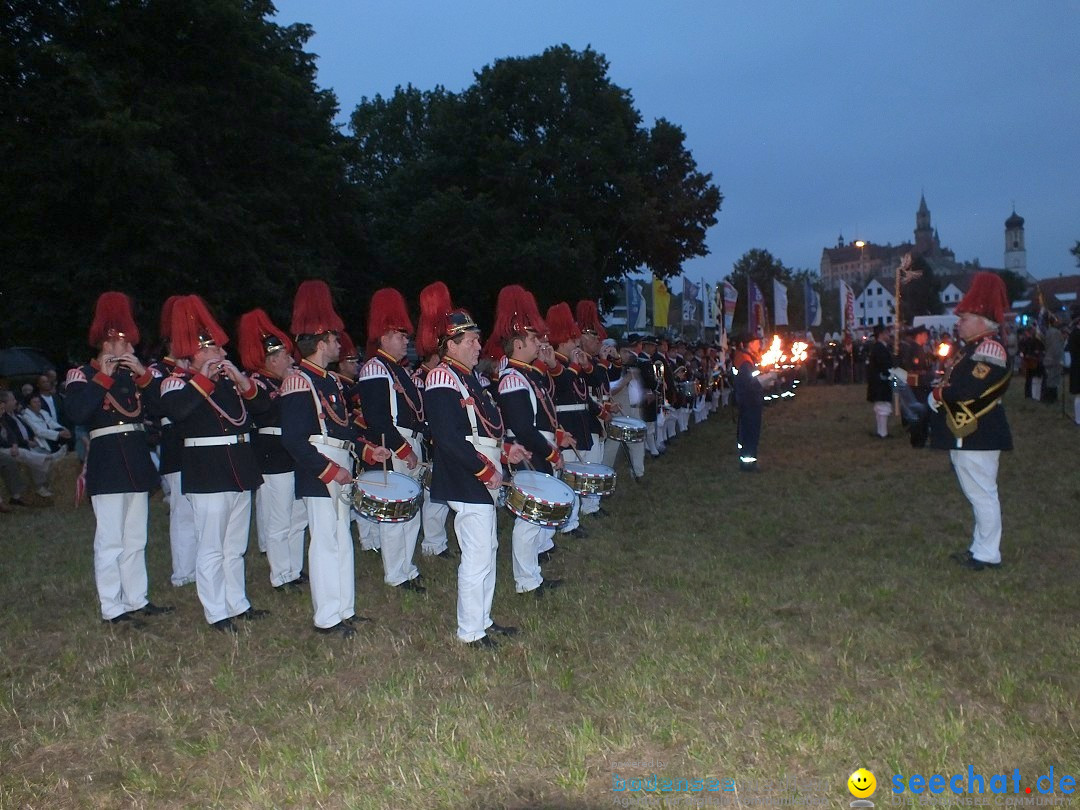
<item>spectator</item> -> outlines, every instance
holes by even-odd
[[[1043,363],[1045,376],[1042,394],[1042,401],[1046,403],[1056,403],[1062,375],[1062,368],[1065,345],[1064,337],[1057,319],[1050,316],[1043,338],[1044,348]]]
[[[29,470],[38,495],[47,498],[53,496],[46,485],[53,460],[51,455],[33,450],[35,435],[16,415],[17,403],[15,395],[9,391],[0,391],[0,403],[3,407],[0,413],[0,451],[17,461]],[[21,495],[16,495],[15,488],[9,483],[13,502],[18,502]]]
[[[34,435],[37,447],[41,451],[53,455],[55,462],[64,456],[68,450],[67,443],[71,438],[71,432],[66,429],[43,407],[43,399],[41,393],[33,392],[27,402],[27,406],[17,415]]]
[[[893,408],[892,403],[893,398],[889,372],[893,365],[893,356],[888,344],[889,330],[885,325],[877,325],[873,327],[874,343],[870,349],[867,365],[867,401],[872,403],[875,420],[875,431],[872,435],[882,439],[889,438],[888,426],[889,418]]]

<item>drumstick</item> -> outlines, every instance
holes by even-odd
[[[388,484],[387,458],[385,456],[382,462],[384,477],[384,485]],[[386,448],[386,444],[385,433],[381,434],[381,446],[384,451]]]
[[[578,461],[584,463],[584,461],[577,449],[576,446],[572,446],[571,448],[576,456]]]

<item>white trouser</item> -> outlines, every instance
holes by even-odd
[[[380,537],[378,524],[362,516],[354,507],[351,511],[351,520],[357,525],[361,548],[363,551],[380,550]]]
[[[873,409],[876,425],[876,434],[880,437],[884,437],[888,435],[888,421],[893,409],[891,402],[873,402]]]
[[[145,549],[147,540],[148,492],[95,495],[91,497],[96,523],[94,543],[94,566],[96,583],[103,619],[110,620],[125,613],[143,608],[148,602],[148,584],[145,560]]]
[[[582,498],[575,493],[573,497],[573,505],[571,514],[568,521],[558,529],[562,533],[567,533],[579,527],[580,523],[581,503]],[[578,459],[574,449],[570,448],[566,448],[561,451],[563,462],[576,462]],[[547,550],[546,548],[539,548],[541,552]],[[583,460],[588,460],[584,454],[582,456]]]
[[[721,392],[717,389],[713,389],[708,397],[709,405],[709,410],[715,413],[718,409],[721,396]]]
[[[512,534],[512,553],[514,578],[517,592],[522,593],[534,590],[543,582],[539,563],[537,557],[538,553],[553,547],[551,540],[555,530],[531,523],[516,517]]]
[[[181,587],[196,581],[196,538],[194,516],[190,500],[182,492],[181,472],[177,471],[164,476],[169,488],[168,504],[169,508],[169,533],[172,564],[171,584],[176,587]]]
[[[677,409],[677,414],[678,428],[680,432],[686,432],[689,427],[690,409],[688,405]]]
[[[193,508],[197,547],[196,566],[196,586],[207,622],[211,624],[246,612],[251,606],[246,595],[244,555],[247,549],[250,530],[251,504],[251,491],[231,492],[214,493],[188,493]]]
[[[303,568],[304,534],[308,522],[306,508],[303,502],[295,497],[295,479],[293,471],[276,474],[263,474],[263,486],[256,492],[256,519],[260,549],[265,549],[270,570],[271,586],[278,587],[299,578]]]
[[[1074,396],[1074,422],[1078,425],[1080,425],[1080,394]]]
[[[995,564],[1001,562],[1000,547],[1002,525],[997,483],[997,475],[1000,457],[1000,450],[985,451],[951,450],[950,457],[962,490],[972,506],[975,523],[970,551],[975,560]]]
[[[625,447],[629,453],[631,472],[633,476],[639,478],[644,475],[644,464],[645,442],[634,442],[630,443],[622,442],[610,438],[605,441],[603,463],[608,466],[614,468],[620,448]]]
[[[654,439],[655,447],[658,452],[662,452],[666,451],[667,424],[669,421],[669,417],[662,407],[658,407],[656,422],[651,424],[654,430]]]
[[[604,464],[604,439],[598,434],[591,434],[592,446],[588,452],[582,454],[583,459],[588,463]],[[581,495],[580,500],[580,511],[582,515],[594,514],[599,511],[601,504],[601,495]]]
[[[330,628],[355,615],[355,574],[353,544],[350,529],[350,505],[341,499],[342,485],[332,482],[327,485],[329,497],[303,497],[307,512],[310,537],[308,556],[308,573],[316,628]],[[347,449],[318,445],[318,451],[351,473],[352,460]]]
[[[16,459],[29,470],[34,486],[38,488],[46,486],[48,475],[53,462],[51,455],[21,448],[17,448]],[[10,452],[9,449],[2,452]]]
[[[678,409],[673,409],[665,415],[664,427],[665,439],[673,438],[677,436],[679,425],[679,414]]]
[[[448,550],[448,537],[446,529],[446,521],[451,508],[446,504],[433,502],[430,497],[430,491],[425,487],[421,516],[423,535],[421,550],[422,555],[436,555]]]
[[[420,575],[413,561],[415,549],[421,525],[421,516],[418,512],[410,521],[402,523],[377,523],[380,541],[385,583],[392,586],[397,586]],[[415,480],[422,469],[419,464],[412,470],[408,469],[406,462],[394,455],[392,456],[394,472],[407,475]],[[421,457],[421,438],[405,438],[419,461]]]
[[[462,556],[458,568],[457,637],[465,642],[475,641],[485,636],[486,629],[493,623],[490,614],[496,582],[496,557],[498,545],[496,508],[494,504],[477,504],[451,501],[447,507],[455,512],[454,525]]]
[[[1033,377],[1031,381],[1031,391],[1032,399],[1036,401],[1040,401],[1043,387],[1043,377]]]
[[[656,422],[646,422],[646,427],[645,438],[643,443],[645,448],[651,456],[657,455],[659,451],[656,442],[656,437],[657,431]]]

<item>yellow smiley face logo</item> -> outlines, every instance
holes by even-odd
[[[868,770],[864,768],[860,768],[850,775],[848,781],[848,788],[851,795],[857,798],[866,798],[872,796],[876,789],[876,780],[873,774]]]

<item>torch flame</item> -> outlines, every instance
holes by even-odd
[[[777,366],[784,362],[787,358],[783,351],[779,335],[774,335],[771,342],[769,349],[762,355],[760,365],[763,366]]]
[[[800,341],[794,341],[791,347],[791,363],[801,363],[806,361],[808,357],[808,344]]]
[[[939,357],[943,358],[947,358],[951,351],[951,345],[943,341],[938,347],[936,352]]]

